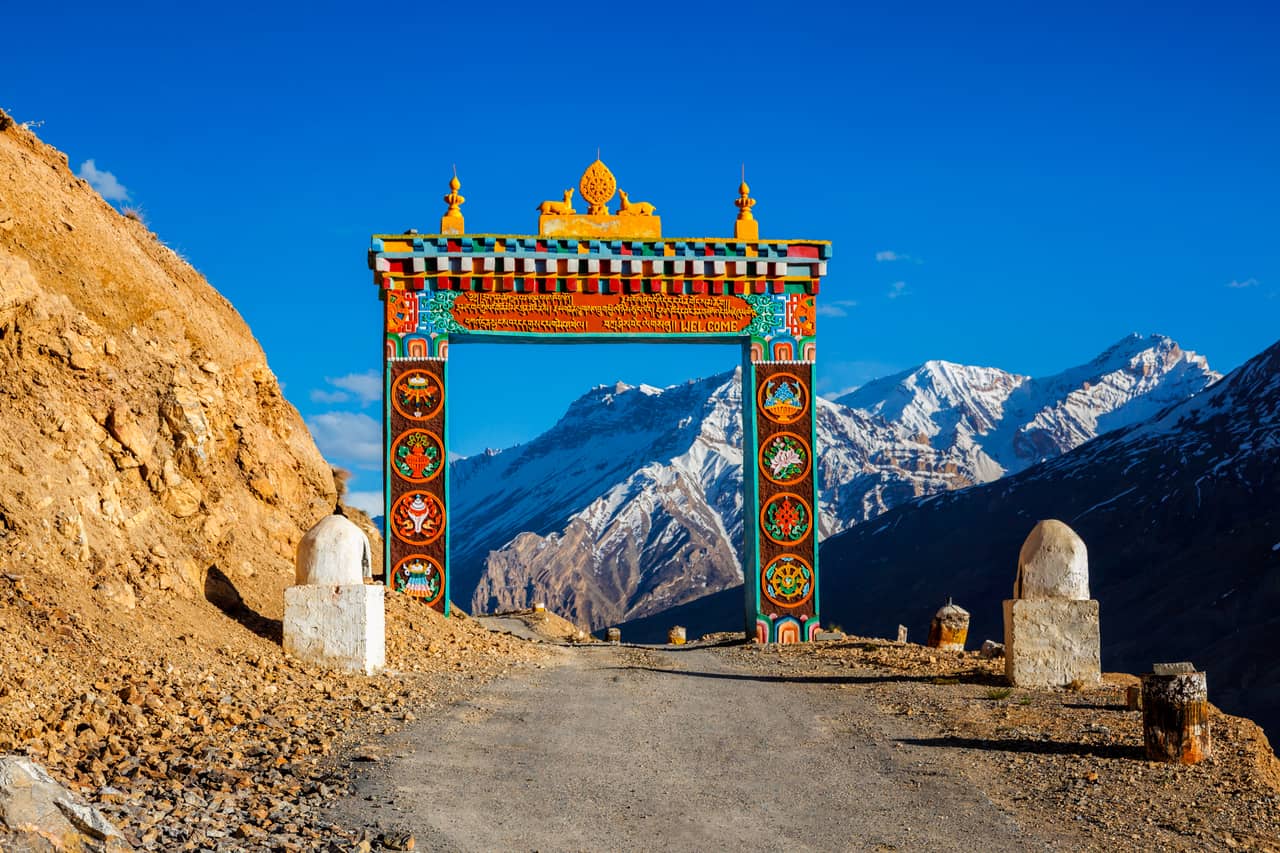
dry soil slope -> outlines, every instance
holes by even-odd
[[[40,684],[66,686],[92,679],[93,661],[72,634],[109,657],[170,644],[175,623],[217,647],[231,623],[206,601],[206,592],[223,602],[240,594],[249,606],[270,618],[281,615],[281,590],[291,579],[291,557],[301,533],[335,505],[335,480],[295,409],[285,400],[258,344],[231,304],[141,223],[120,215],[68,169],[66,157],[0,112],[0,528],[0,571],[22,578],[36,603],[0,608],[0,626],[13,646],[38,605],[51,607],[70,628],[44,631]],[[0,665],[8,658],[0,641]]]

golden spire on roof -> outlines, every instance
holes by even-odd
[[[459,206],[465,202],[465,198],[458,193],[460,182],[457,176],[455,166],[453,176],[449,183],[450,192],[442,198],[448,206],[441,220],[440,234],[461,234],[465,232],[464,219]]]
[[[739,198],[734,201],[735,206],[740,210],[735,224],[735,239],[755,241],[759,240],[759,226],[750,209],[756,204],[756,200],[749,196],[750,189],[745,179],[745,165],[743,165],[742,181],[739,187]]]

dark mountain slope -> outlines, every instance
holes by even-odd
[[[896,509],[825,542],[821,551],[823,621],[860,633],[891,636],[900,622],[923,638],[931,613],[951,595],[973,613],[970,638],[1002,637],[1000,602],[1011,594],[1019,546],[1037,519],[1058,518],[1073,526],[1089,546],[1093,595],[1101,601],[1103,666],[1106,670],[1147,671],[1153,661],[1189,659],[1208,670],[1212,699],[1231,712],[1250,716],[1275,733],[1280,727],[1280,659],[1272,639],[1280,628],[1280,344],[1276,344],[1198,396],[1167,409],[1149,421],[1100,437],[1063,456],[994,483],[932,497]]]

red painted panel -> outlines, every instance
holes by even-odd
[[[817,246],[790,245],[788,248],[788,257],[812,258],[817,259],[819,256],[819,250]]]

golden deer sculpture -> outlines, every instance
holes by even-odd
[[[571,215],[576,213],[572,206],[571,199],[574,192],[574,188],[569,188],[564,191],[563,202],[548,200],[543,202],[539,205],[538,210],[542,215]]]
[[[618,215],[637,216],[652,216],[655,212],[655,208],[653,204],[646,202],[630,202],[628,195],[625,191],[619,190],[620,204]]]

